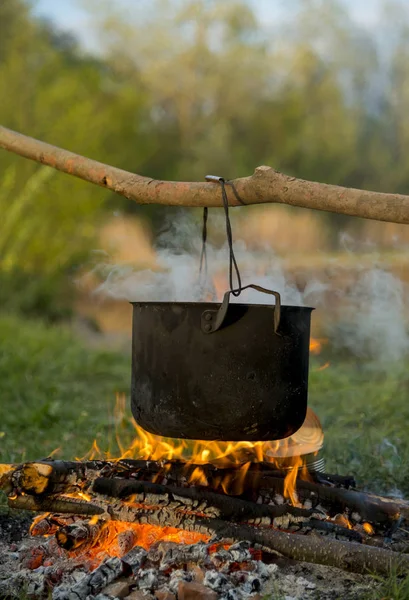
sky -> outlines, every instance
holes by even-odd
[[[35,12],[52,20],[59,28],[67,30],[75,34],[86,47],[92,49],[94,42],[90,36],[87,25],[87,12],[81,8],[81,3],[77,0],[35,0]],[[348,9],[353,19],[362,26],[370,28],[377,22],[383,0],[341,0]],[[260,20],[265,23],[275,22],[284,16],[291,5],[291,0],[251,0]],[[144,0],[132,0],[137,3]]]

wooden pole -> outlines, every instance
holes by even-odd
[[[140,204],[156,204],[183,207],[222,207],[222,199],[219,184],[210,182],[176,182],[156,180],[129,172],[82,156],[35,139],[0,126],[0,147],[6,150],[113,191]],[[409,196],[361,190],[308,181],[288,176],[267,166],[256,167],[253,175],[232,181],[242,202],[246,205],[266,203],[276,203],[331,212],[370,219],[399,223],[409,223]],[[231,206],[240,206],[231,186],[227,186],[228,199]],[[228,177],[224,172],[214,174]]]

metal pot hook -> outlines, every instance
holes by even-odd
[[[224,297],[219,309],[215,310],[207,310],[202,313],[201,318],[201,328],[204,333],[208,334],[216,332],[222,327],[226,317],[229,305],[230,295],[234,291],[232,290],[225,292]],[[275,291],[269,290],[261,286],[254,284],[250,284],[239,289],[240,292],[246,289],[251,288],[261,292],[275,296],[275,303],[273,321],[274,334],[275,332],[277,335],[280,322],[281,312],[281,297],[279,293]]]
[[[255,284],[250,284],[246,286],[242,287],[240,273],[234,253],[233,248],[232,230],[229,215],[228,199],[225,187],[226,184],[231,185],[236,198],[240,203],[244,205],[232,183],[219,176],[208,175],[204,178],[208,181],[220,184],[222,192],[222,197],[226,221],[226,232],[229,249],[229,276],[230,290],[225,293],[223,300],[218,310],[208,310],[203,312],[201,318],[201,328],[203,332],[208,334],[217,331],[221,328],[226,317],[229,305],[230,293],[237,298],[244,289],[252,288],[260,292],[273,295],[275,297],[274,320],[274,332],[277,334],[280,321],[281,305],[281,298],[279,293]],[[206,255],[207,225],[208,210],[206,206],[203,215],[202,250],[200,265],[200,273],[203,265],[207,266]],[[233,266],[235,271],[238,284],[238,288],[233,289]]]

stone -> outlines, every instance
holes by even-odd
[[[216,592],[212,590],[200,583],[196,582],[190,582],[180,581],[178,587],[178,600],[217,600],[218,596]]]
[[[119,598],[125,598],[129,594],[130,588],[129,581],[125,580],[119,580],[110,584],[104,589],[102,593],[108,596]]]

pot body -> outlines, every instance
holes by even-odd
[[[274,306],[230,303],[222,328],[210,334],[204,333],[201,327],[202,314],[219,306],[212,303],[174,303],[134,302],[133,307],[132,371],[131,407],[134,418],[141,427],[154,434],[176,438],[235,441],[262,441],[280,439],[292,435],[304,422],[307,406],[311,308],[305,307],[281,306],[280,326],[276,334],[273,328]]]

